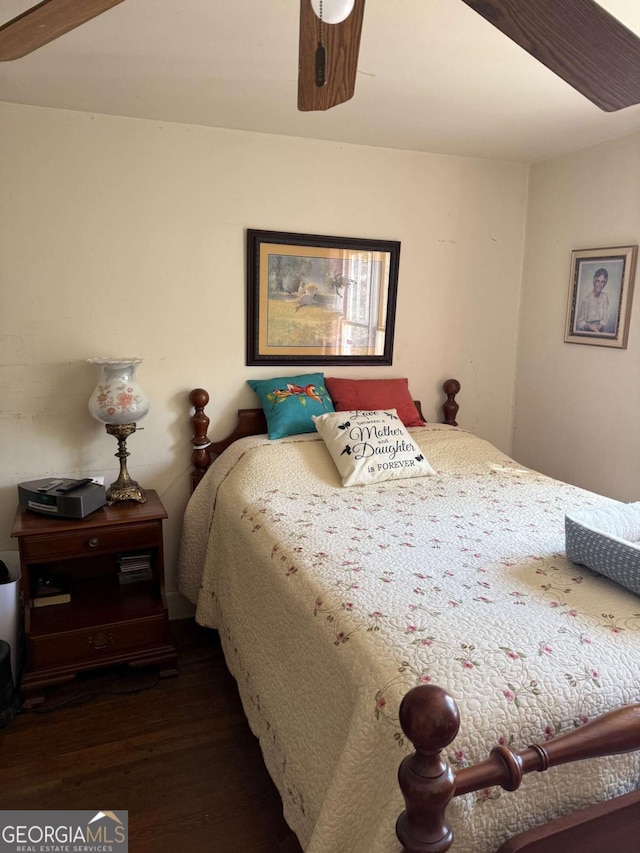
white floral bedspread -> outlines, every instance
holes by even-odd
[[[483,759],[497,742],[520,749],[622,704],[640,700],[640,600],[632,594],[564,558],[564,515],[567,510],[600,506],[612,502],[523,468],[491,445],[459,429],[432,424],[411,431],[438,475],[345,489],[321,440],[315,434],[271,442],[262,437],[238,441],[218,459],[191,499],[185,518],[179,578],[180,589],[197,605],[197,621],[220,630],[227,662],[237,680],[249,723],[260,740],[267,767],[282,795],[285,816],[307,853],[396,853],[395,819],[404,806],[395,776],[399,761],[410,749],[397,722],[400,697],[414,684],[434,682],[448,690],[460,706],[461,728],[447,755],[458,768]],[[528,775],[518,793],[494,789],[454,799],[450,809],[457,853],[488,853],[513,834],[565,811],[636,788],[640,765],[637,754],[582,763],[578,777],[572,765]]]

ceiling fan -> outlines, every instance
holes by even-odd
[[[640,39],[594,0],[461,0],[602,110],[615,111],[640,102]],[[365,0],[300,0],[300,21],[298,108],[302,110],[326,110],[351,98],[354,93]],[[335,23],[328,22],[335,6],[343,17]]]
[[[604,111],[615,111],[640,102],[640,39],[593,0],[461,0]],[[298,108],[303,111],[325,110],[349,100],[354,95],[365,0],[300,0]],[[0,61],[20,58],[117,5],[124,0],[44,0],[0,27]]]

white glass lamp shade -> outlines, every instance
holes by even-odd
[[[136,379],[135,372],[142,359],[138,358],[95,358],[87,360],[98,368],[99,376],[98,383],[88,403],[90,414],[99,421],[109,424],[121,424],[136,423],[147,415],[150,407],[149,401]]]
[[[352,11],[356,0],[322,0],[322,5],[320,0],[311,0],[311,4],[315,13],[318,18],[322,17],[323,23],[334,24],[340,23],[348,18]],[[322,16],[321,13],[321,4],[322,6]]]

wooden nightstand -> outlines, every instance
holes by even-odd
[[[26,708],[44,700],[43,687],[72,680],[79,671],[126,662],[132,666],[158,665],[162,676],[176,675],[177,653],[170,634],[164,580],[162,521],[168,516],[156,492],[147,491],[147,503],[120,502],[100,509],[81,520],[52,518],[18,507],[11,536],[18,538],[21,564],[25,630],[26,660],[21,682],[21,690]],[[36,606],[38,584],[46,577],[63,580],[69,585],[70,602]],[[149,577],[126,583],[123,568],[134,555],[140,555],[142,564],[150,566]]]

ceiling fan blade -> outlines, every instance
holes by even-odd
[[[319,20],[313,10],[310,0],[300,0],[300,11],[299,74],[298,81],[298,109],[302,111],[326,110],[352,98],[355,90],[358,57],[364,12],[365,0],[355,0],[354,8],[346,20],[337,24],[323,23],[323,40],[326,57],[325,86],[316,86],[316,54],[319,38]]]
[[[0,61],[13,60],[24,56],[118,4],[124,0],[44,0],[0,27]]]
[[[593,0],[462,0],[470,7],[604,111],[614,111],[640,103],[640,38]]]

